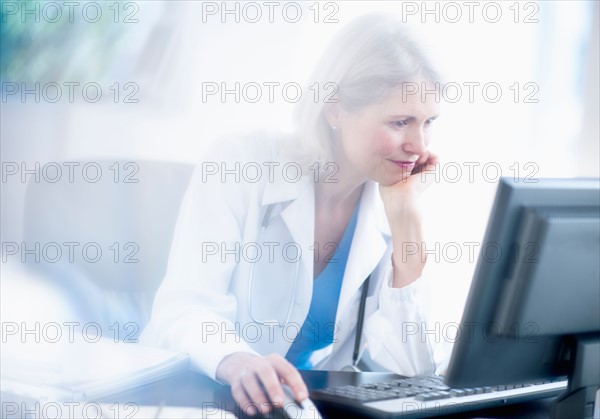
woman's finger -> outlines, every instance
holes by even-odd
[[[256,373],[260,382],[270,401],[278,406],[276,407],[282,407],[284,402],[284,394],[279,377],[274,366],[269,363],[265,363],[257,369]]]
[[[270,409],[270,405],[268,400],[260,385],[259,380],[255,373],[250,374],[246,374],[240,379],[244,389],[248,395],[251,401],[257,405],[259,409],[263,414],[268,412]]]
[[[243,412],[244,411],[248,415],[252,416],[258,413],[254,403],[249,398],[240,380],[231,387],[232,395],[235,401],[237,402]]]
[[[435,167],[438,162],[438,157],[436,154],[430,153],[429,154],[427,161],[425,162],[426,164],[426,170],[435,170]]]
[[[287,360],[280,356],[273,356],[272,361],[273,365],[279,376],[283,378],[283,380],[291,389],[298,401],[302,401],[308,397],[308,390],[298,370]]]

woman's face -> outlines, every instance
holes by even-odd
[[[431,140],[431,124],[439,113],[438,95],[434,94],[433,85],[420,80],[410,84],[413,90],[418,89],[417,93],[409,94],[408,89],[403,93],[402,87],[396,90],[382,102],[370,105],[356,112],[348,112],[339,107],[336,114],[330,121],[336,128],[336,154],[343,159],[361,175],[376,181],[385,186],[395,184],[411,174],[415,162],[421,157],[425,157],[418,163],[423,163]],[[424,99],[420,95],[424,88],[428,89]]]

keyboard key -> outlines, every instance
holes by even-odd
[[[463,389],[453,389],[449,392],[452,396],[457,397],[461,397],[466,395],[466,391]]]
[[[427,387],[440,391],[445,391],[450,389],[451,388],[444,384],[431,384]]]
[[[416,395],[415,399],[421,401],[429,401],[442,399],[447,398],[451,396],[450,392],[442,391],[438,392],[434,392]]]
[[[397,398],[403,398],[410,397],[406,391],[402,390],[395,390],[394,389],[393,394],[395,394]]]

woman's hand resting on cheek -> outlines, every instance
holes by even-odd
[[[410,284],[420,277],[426,261],[426,256],[423,252],[423,240],[420,211],[418,201],[421,194],[435,179],[435,174],[438,158],[433,154],[428,152],[417,160],[415,167],[411,174],[394,184],[386,186],[380,184],[379,188],[392,234],[393,248],[392,260],[393,268],[393,287],[400,288]]]

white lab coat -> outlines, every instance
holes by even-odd
[[[282,169],[286,163],[279,141],[266,135],[218,143],[195,170],[176,227],[166,276],[156,294],[151,319],[141,337],[142,342],[189,353],[193,368],[213,378],[219,363],[226,356],[237,351],[262,354],[279,353],[284,357],[305,319],[310,305],[313,282],[314,206],[314,171],[307,172],[295,183],[295,165],[288,165],[286,174]],[[361,286],[370,273],[371,282],[367,299],[363,345],[368,347],[370,358],[385,369],[409,376],[444,372],[447,362],[448,348],[442,348],[422,333],[414,333],[415,327],[421,332],[426,320],[419,296],[424,277],[401,289],[391,288],[391,234],[376,182],[368,181],[361,197],[356,227],[347,262],[337,309],[334,343],[314,353],[311,359],[315,369],[338,370],[351,363]],[[237,254],[224,252],[249,243],[257,243],[263,217],[268,204],[274,204],[271,224],[260,239],[260,244],[268,241],[283,244],[293,242],[300,247],[302,255],[290,323],[285,327],[260,325],[251,321],[248,311],[248,290],[251,262],[257,258],[248,246]],[[267,269],[285,268],[285,272],[261,276],[257,263],[254,276],[255,298],[252,303],[256,318],[267,319],[272,308],[284,313],[289,306],[283,295],[290,295],[290,264],[268,264]],[[207,176],[207,169],[216,167],[235,170],[238,161],[240,179],[231,171],[224,180],[219,175]],[[270,174],[263,162],[282,162]],[[257,176],[256,166],[264,168],[258,181],[252,182]],[[269,260],[264,253],[259,263]],[[222,250],[214,255],[215,244]],[[296,254],[290,251],[288,261]],[[287,281],[277,279],[283,275]]]

